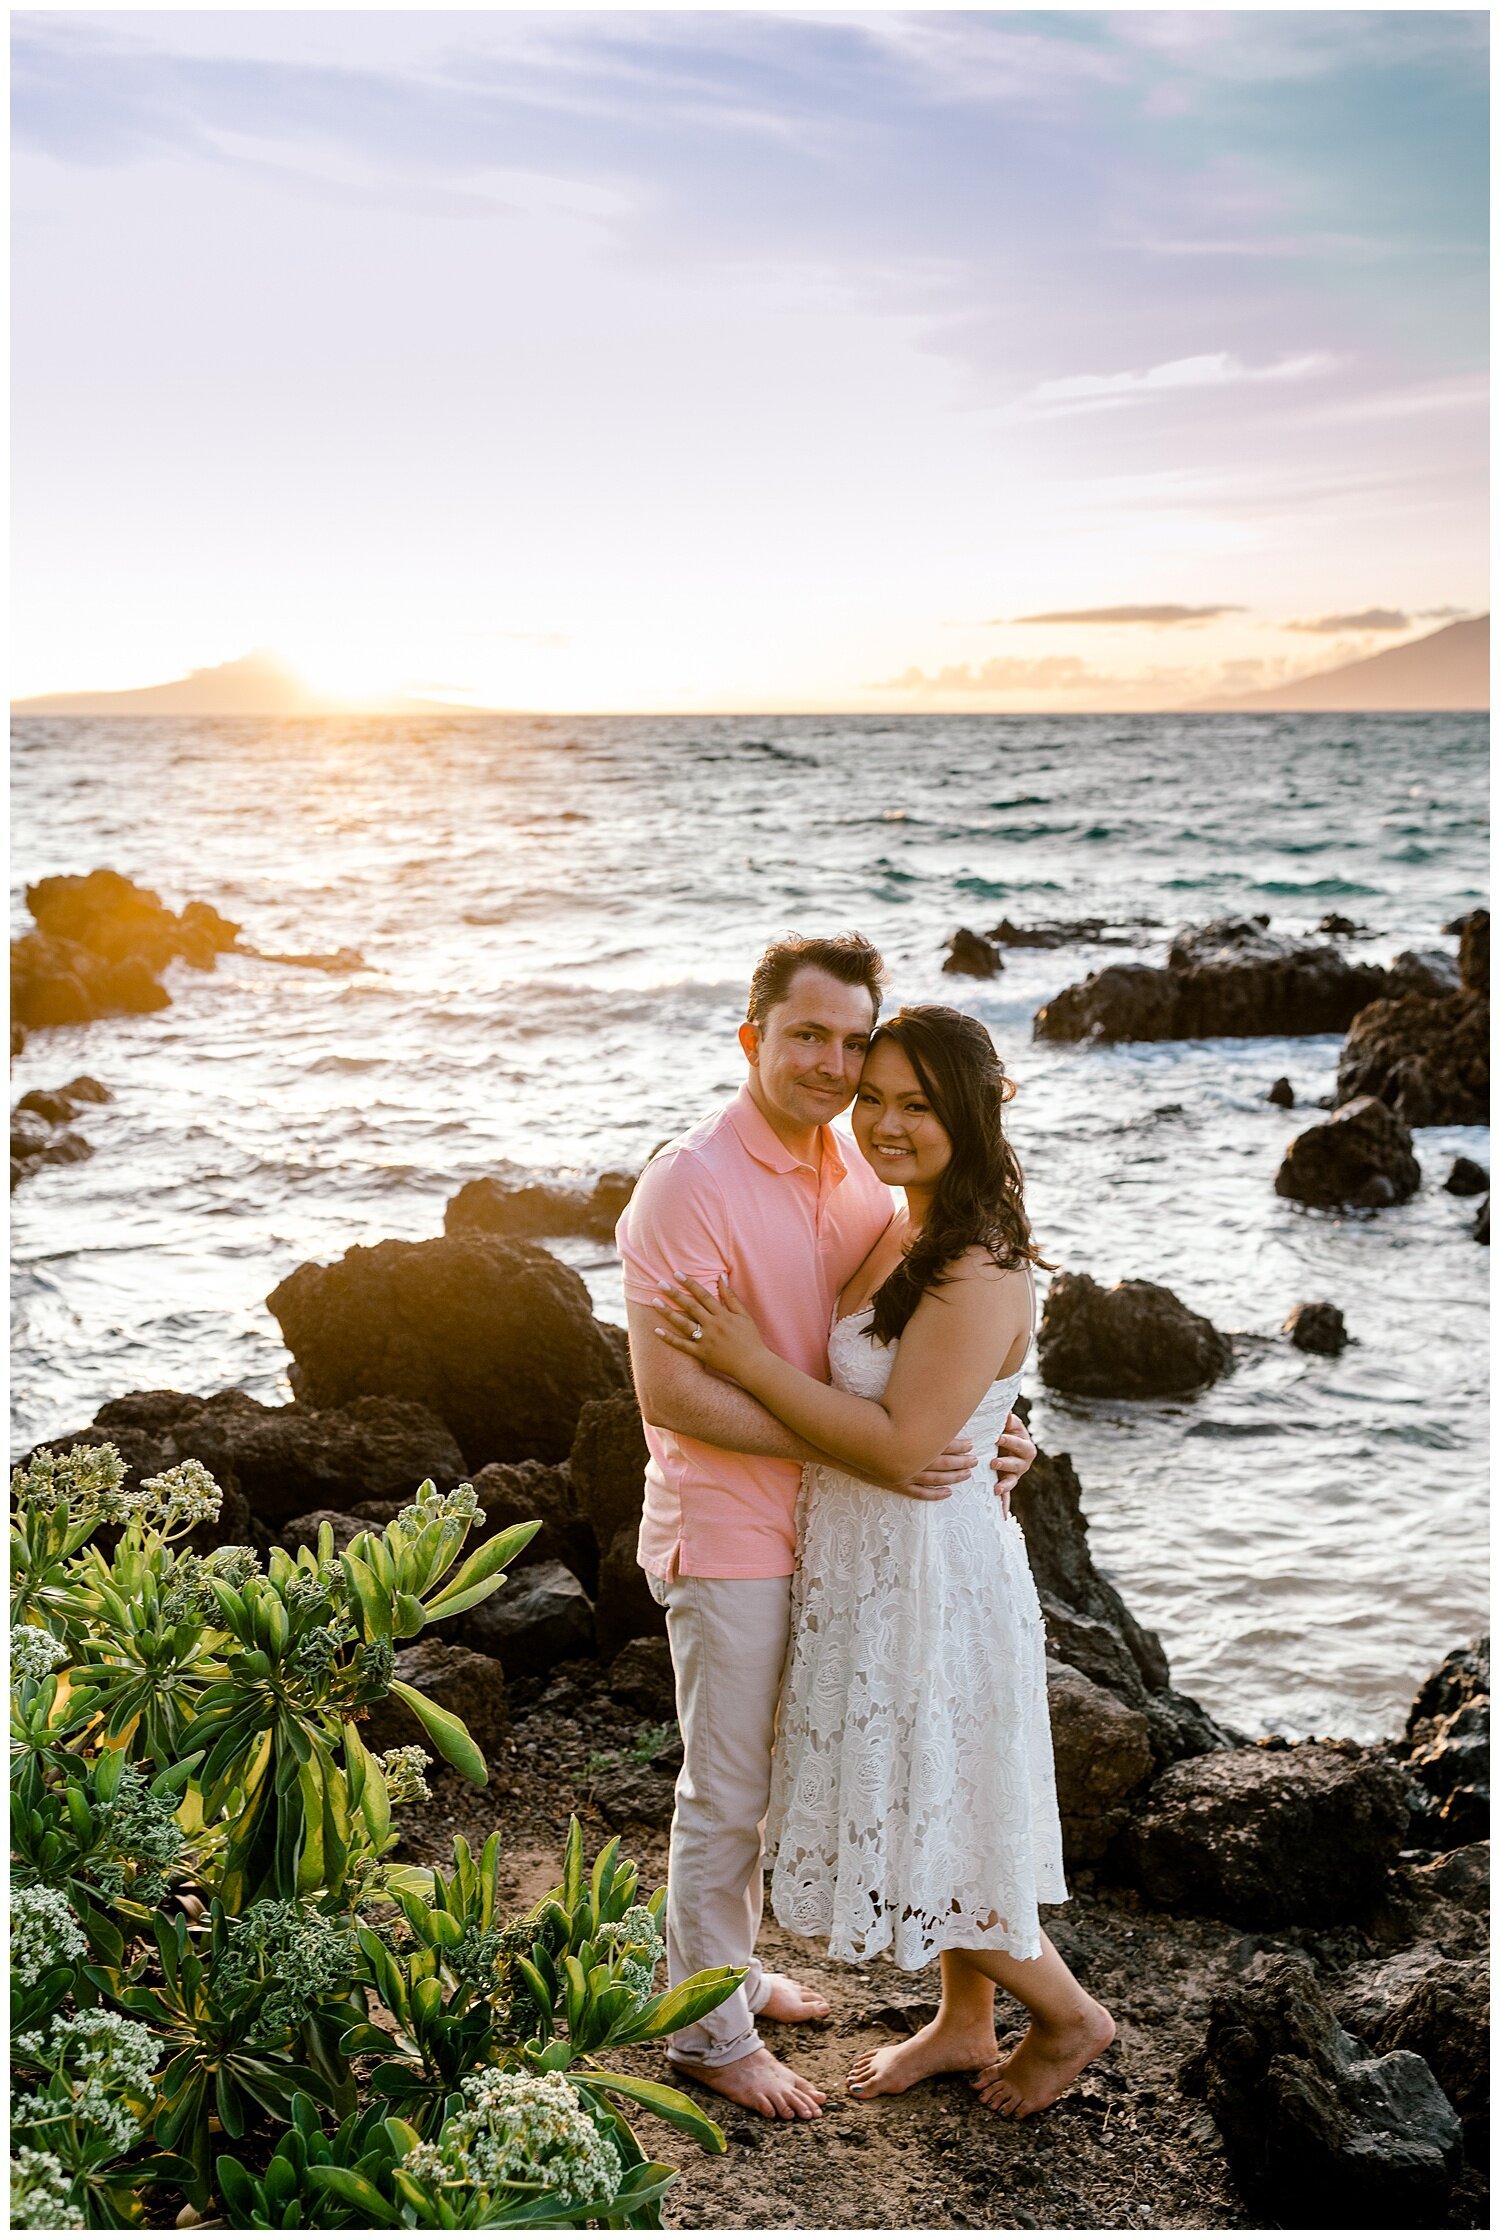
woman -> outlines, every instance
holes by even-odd
[[[860,1960],[885,1952],[909,1970],[940,1956],[943,1996],[933,2024],[855,2064],[849,2088],[860,2097],[900,2091],[939,2071],[969,2070],[986,2104],[1014,2118],[1045,2108],[1115,2035],[1109,2014],[1080,1987],[1039,1925],[1038,1905],[1065,1899],[1046,1689],[1043,1624],[1019,1526],[994,1496],[985,1465],[939,1503],[891,1493],[962,1432],[986,1456],[1018,1392],[1032,1336],[1036,1252],[1022,1202],[1020,1167],[1002,1131],[1002,1107],[1013,1093],[982,1024],[943,1005],[907,1006],[872,1037],[852,1115],[856,1140],[874,1170],[903,1188],[906,1202],[838,1302],[830,1338],[831,1385],[818,1382],[772,1353],[726,1284],[717,1296],[688,1280],[669,1288],[661,1337],[742,1385],[807,1442],[847,1467],[811,1466],[804,1475],[790,1661],[782,1701],[768,1839],[776,1844],[771,1903],[784,1927],[828,1937],[831,1957]],[[1032,2021],[1019,2046],[1001,2061],[993,2027],[996,1984],[1025,2004]]]

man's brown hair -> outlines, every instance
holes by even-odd
[[[757,963],[750,982],[746,1018],[762,1028],[771,1009],[786,998],[796,973],[805,967],[815,968],[852,987],[864,986],[870,996],[877,1019],[888,973],[876,947],[856,932],[823,938],[787,934],[768,946]]]

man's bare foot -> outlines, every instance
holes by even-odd
[[[863,2099],[885,2094],[899,2094],[931,2075],[979,2069],[997,2061],[998,2048],[993,2028],[963,2031],[940,2025],[936,2018],[907,2039],[862,2056],[851,2069],[848,2086],[852,2094]]]
[[[1099,2003],[1093,2001],[1061,2030],[1045,2030],[1034,2020],[1015,2050],[971,2082],[985,2104],[1011,2119],[1025,2118],[1051,2106],[1089,2063],[1111,2043],[1115,2035],[1115,2021]]]
[[[766,1973],[762,1979],[763,1984],[769,1986],[769,1995],[755,2011],[757,2018],[785,2022],[815,2022],[828,2019],[831,2012],[828,2000],[820,1994],[785,1974]]]
[[[717,2067],[701,2066],[673,2057],[671,2065],[702,2085],[750,2111],[773,2118],[806,2119],[821,2116],[826,2095],[762,2047],[736,2061]]]

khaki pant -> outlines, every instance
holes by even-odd
[[[776,1712],[789,1633],[791,1577],[717,1579],[679,1576],[669,1581],[647,1574],[649,1590],[666,1612],[684,1754],[670,1838],[666,1919],[668,1980],[673,1986],[699,1970],[718,1966],[747,1967],[746,1981],[726,2002],[668,2040],[668,2056],[703,2066],[722,2067],[756,2050],[762,2044],[753,2018],[769,1994],[754,1950],[763,1906],[762,1830],[768,1806]]]

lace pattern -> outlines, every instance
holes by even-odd
[[[1001,1950],[1023,1960],[1041,1954],[1038,1905],[1066,1899],[1047,1701],[1043,1622],[1020,1528],[993,1493],[988,1463],[1022,1380],[1023,1369],[995,1384],[964,1429],[977,1454],[972,1476],[943,1503],[918,1503],[821,1466],[805,1470],[799,1508],[792,1646],[782,1698],[767,1841],[776,1847],[770,1894],[777,1920],[800,1934],[827,1938],[830,1957],[860,1961],[885,1952],[903,1969],[921,1969],[946,1947]],[[865,1313],[836,1322],[829,1343],[833,1382],[869,1398],[883,1393],[899,1340],[886,1347],[867,1334]]]

